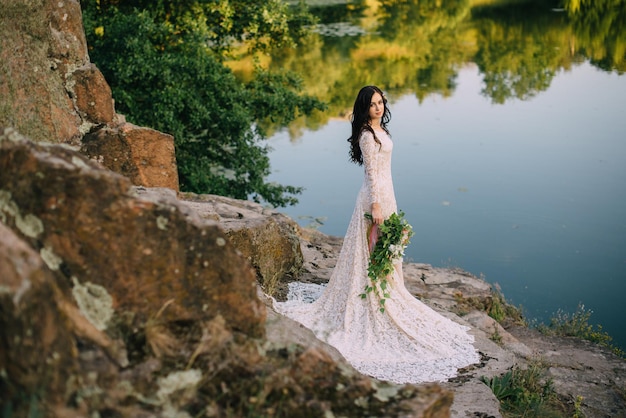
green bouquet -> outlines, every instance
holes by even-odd
[[[404,213],[401,211],[390,215],[381,225],[373,224],[372,214],[366,213],[365,216],[371,222],[367,232],[368,245],[370,253],[370,258],[368,268],[368,276],[371,282],[365,286],[364,292],[359,295],[364,299],[372,292],[378,297],[380,304],[380,311],[384,314],[386,301],[390,296],[388,290],[388,278],[393,271],[393,265],[395,261],[401,259],[404,255],[404,251],[414,233],[411,226],[404,217]]]

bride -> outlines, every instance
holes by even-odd
[[[393,271],[388,278],[388,296],[382,313],[380,302],[372,292],[364,298],[360,296],[370,281],[368,275],[369,251],[367,234],[372,222],[380,226],[397,208],[391,173],[391,156],[393,145],[387,126],[391,116],[384,93],[376,86],[366,86],[360,90],[354,104],[352,119],[352,134],[349,140],[351,161],[364,167],[364,181],[357,198],[355,208],[337,262],[326,287],[301,283],[291,283],[287,302],[274,302],[277,311],[299,322],[313,331],[318,338],[337,348],[349,363],[360,372],[378,379],[398,383],[416,383],[442,381],[455,376],[459,368],[478,362],[478,355],[473,346],[473,337],[467,333],[468,328],[451,321],[433,310],[411,295],[404,287],[401,258],[395,262]],[[371,220],[365,217],[366,213],[371,214]]]

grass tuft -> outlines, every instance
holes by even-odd
[[[481,381],[489,387],[500,402],[502,412],[504,418],[523,417],[555,418],[563,416],[564,408],[557,395],[551,378],[547,377],[547,365],[539,360],[532,360],[525,369],[516,366],[505,374],[491,378],[481,377]]]
[[[574,337],[592,342],[609,349],[615,354],[626,359],[626,354],[623,350],[612,343],[613,340],[611,336],[603,330],[601,325],[593,325],[589,323],[590,318],[593,312],[586,309],[583,304],[579,304],[576,311],[572,314],[559,310],[554,315],[550,320],[549,325],[540,324],[536,327],[540,332],[546,335],[550,335]]]

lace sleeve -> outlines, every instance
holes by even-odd
[[[372,133],[368,131],[364,130],[359,139],[359,146],[360,146],[363,158],[363,163],[366,179],[369,185],[369,203],[380,203],[379,197],[378,172],[378,166],[377,161],[381,145],[376,142]]]

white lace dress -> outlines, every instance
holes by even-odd
[[[364,374],[395,383],[415,383],[444,381],[457,374],[457,369],[478,362],[479,358],[473,345],[473,337],[467,333],[468,328],[454,322],[436,312],[411,295],[404,286],[401,261],[396,263],[393,277],[389,279],[390,297],[385,304],[385,312],[381,314],[377,297],[371,293],[365,300],[359,296],[369,282],[367,271],[369,256],[366,233],[369,221],[363,216],[371,210],[371,202],[380,202],[384,218],[397,211],[391,172],[391,156],[393,145],[390,137],[383,131],[375,132],[382,145],[377,144],[370,132],[365,131],[360,139],[365,177],[337,262],[327,286],[291,282],[287,301],[273,303],[277,311],[301,323],[314,332],[317,337],[338,349],[350,364]]]

